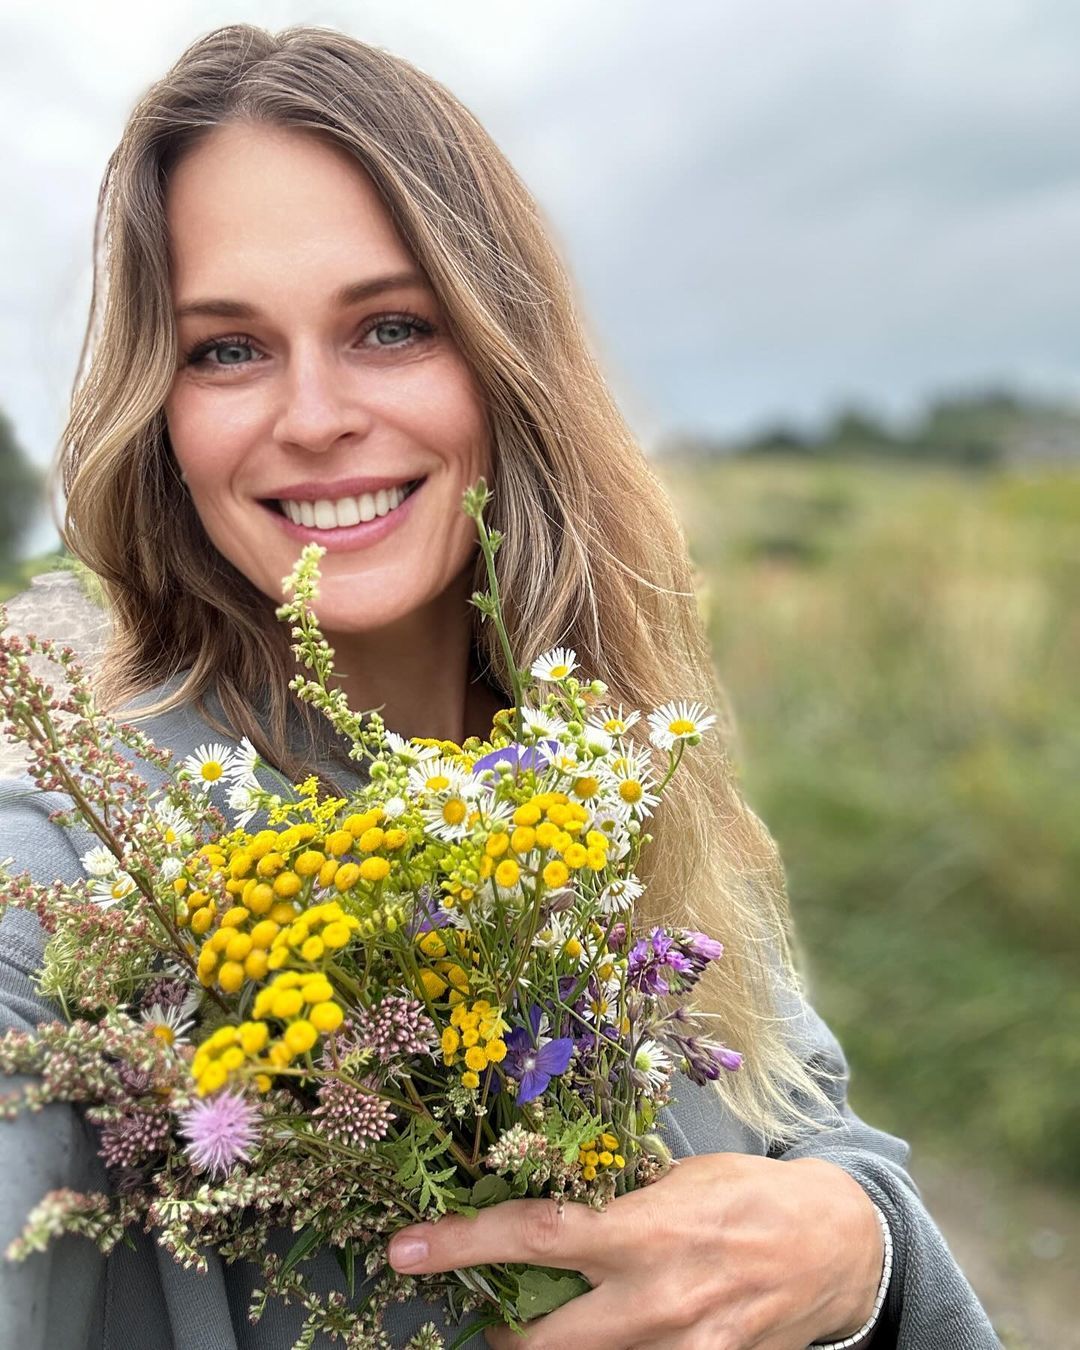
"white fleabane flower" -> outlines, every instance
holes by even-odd
[[[598,895],[597,900],[601,910],[606,916],[625,909],[631,909],[635,902],[643,893],[645,888],[638,878],[632,875],[616,879],[606,885]]]
[[[425,746],[415,745],[411,741],[392,731],[386,730],[384,734],[387,745],[394,755],[400,762],[411,765],[421,763],[439,757],[441,752],[438,746]]]
[[[473,795],[482,787],[469,771],[449,757],[428,759],[409,770],[408,785],[410,792],[417,795],[437,795],[452,792],[467,796]]]
[[[101,878],[110,876],[118,870],[118,863],[113,853],[106,847],[101,844],[90,849],[80,857],[80,861],[85,871],[92,877]]]
[[[159,868],[159,875],[165,882],[170,882],[176,879],[183,869],[183,861],[176,857],[166,857],[162,862]]]
[[[181,836],[190,829],[182,812],[175,806],[169,803],[165,803],[155,808],[154,817],[164,842],[169,845],[178,845],[181,841]]]
[[[632,810],[618,798],[607,796],[594,807],[588,828],[602,832],[609,839],[608,858],[609,863],[619,862],[630,849],[630,834],[626,824],[633,816]]]
[[[527,733],[533,738],[538,739],[543,738],[560,739],[568,735],[566,721],[556,715],[549,714],[538,708],[523,706],[521,710],[522,722]]]
[[[231,761],[225,770],[227,776],[231,778],[241,780],[254,777],[256,767],[259,760],[259,753],[246,735],[241,738],[240,745],[234,749]]]
[[[660,796],[651,790],[655,784],[648,752],[641,748],[635,747],[609,762],[609,767],[615,779],[614,793],[635,819],[641,820],[648,816],[661,800]]]
[[[603,731],[613,736],[621,736],[640,719],[641,713],[636,710],[625,712],[621,704],[616,708],[594,709],[590,714],[587,725]]]
[[[672,700],[649,714],[650,741],[661,750],[668,750],[679,741],[701,734],[715,723],[717,716],[708,713],[705,704],[698,702],[691,703],[685,700]]]
[[[159,1003],[141,1012],[141,1021],[152,1030],[153,1035],[169,1046],[185,1043],[187,1039],[187,1033],[193,1024],[193,1018],[184,1005],[168,1007]]]
[[[534,678],[551,682],[561,681],[576,668],[576,653],[572,648],[555,647],[535,660],[530,671]]]
[[[550,914],[543,925],[534,935],[531,944],[534,948],[542,950],[559,951],[568,941],[568,935],[561,917],[557,914]]]
[[[467,837],[472,828],[476,811],[471,791],[467,793],[457,789],[451,789],[441,793],[421,807],[421,814],[425,831],[440,839],[453,842]]]
[[[512,800],[498,800],[489,794],[477,798],[475,805],[480,812],[485,829],[489,832],[493,831],[494,827],[501,822],[505,823],[509,833],[514,829],[512,817],[517,808],[517,803]]]
[[[633,1068],[646,1082],[649,1087],[658,1090],[670,1079],[672,1071],[672,1060],[668,1052],[654,1040],[646,1037],[637,1049],[633,1062]]]
[[[233,783],[227,795],[227,803],[230,809],[237,813],[236,824],[239,828],[243,829],[260,808],[260,803],[256,794],[262,791],[257,782],[244,781]]]
[[[112,875],[93,879],[88,886],[88,893],[91,900],[104,908],[111,907],[132,892],[137,884],[132,876],[124,871],[118,871]]]
[[[213,784],[224,778],[228,782],[231,777],[230,769],[234,761],[234,751],[223,743],[204,743],[183,761],[182,767],[193,775],[196,785],[208,793]]]

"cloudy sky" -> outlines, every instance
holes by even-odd
[[[487,125],[541,203],[577,287],[584,316],[621,405],[646,446],[676,429],[733,436],[783,418],[813,425],[852,400],[901,419],[937,390],[1001,381],[1080,399],[1080,7],[1075,0],[611,0],[440,0],[142,5],[4,1],[0,6],[0,153],[8,195],[0,221],[0,399],[29,455],[44,463],[60,433],[90,297],[90,242],[99,178],[133,103],[196,36],[227,22],[327,24],[397,52],[444,81]]]

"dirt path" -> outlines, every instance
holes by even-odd
[[[930,1157],[917,1164],[913,1155],[912,1172],[926,1204],[987,1311],[1008,1350],[1079,1350],[1077,1274],[1080,1269],[1080,1203],[1048,1186],[1002,1180],[992,1172]]]
[[[22,635],[29,633],[73,646],[90,673],[108,636],[109,623],[105,613],[88,598],[74,575],[64,570],[37,574],[28,588],[4,602],[8,617],[7,630]],[[26,759],[21,746],[0,735],[0,776],[17,772],[25,766]],[[44,657],[34,656],[31,666],[39,677],[54,683],[57,672],[55,666]]]

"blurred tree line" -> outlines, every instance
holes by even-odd
[[[9,587],[21,573],[19,547],[33,526],[44,503],[43,495],[44,475],[31,464],[18,443],[11,419],[0,409],[0,583]]]
[[[720,455],[755,457],[776,456],[814,460],[876,459],[988,469],[1008,464],[1080,461],[1080,409],[1020,395],[999,387],[972,393],[942,395],[931,400],[911,424],[901,429],[887,424],[871,410],[856,404],[842,407],[817,434],[791,422],[778,422],[734,443],[710,436],[679,435],[661,445],[661,452],[683,460],[705,460]]]

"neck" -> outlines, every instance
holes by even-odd
[[[479,676],[473,656],[471,634],[470,577],[466,572],[428,606],[409,615],[390,628],[368,633],[323,634],[334,650],[334,672],[330,687],[341,689],[352,711],[359,713],[378,710],[387,728],[404,737],[427,737],[461,743],[472,734],[485,739],[490,735],[492,715],[508,701]],[[310,672],[295,662],[296,672],[310,677]]]

